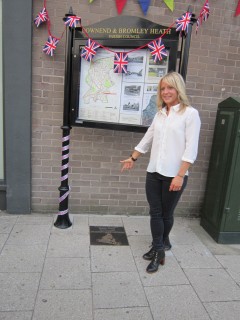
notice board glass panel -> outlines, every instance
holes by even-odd
[[[103,49],[98,49],[97,54],[91,63],[83,59],[81,60],[80,85],[79,95],[78,116],[77,121],[100,121],[110,123],[150,126],[157,109],[157,88],[160,78],[168,72],[168,58],[155,63],[149,50],[143,49],[131,52],[128,55],[127,73],[114,73],[113,68],[114,53]],[[124,52],[127,49],[114,49],[114,51]]]

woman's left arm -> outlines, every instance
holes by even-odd
[[[192,108],[189,110],[189,114],[186,120],[185,127],[185,149],[182,157],[182,161],[189,162],[192,164],[196,159],[198,151],[198,146],[199,138],[201,123],[198,111],[196,109]]]
[[[186,120],[185,137],[186,145],[184,153],[182,157],[182,162],[177,174],[172,180],[169,191],[178,191],[181,189],[183,182],[184,177],[189,168],[191,164],[193,164],[196,159],[198,150],[198,144],[200,131],[201,123],[198,111],[196,109],[192,108],[190,113]]]
[[[185,175],[189,168],[191,164],[190,162],[182,161],[182,163],[177,175],[172,179],[171,184],[169,190],[170,191],[177,191],[181,190],[181,188],[183,184],[183,182]]]

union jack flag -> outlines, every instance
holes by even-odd
[[[199,26],[202,25],[202,22],[207,20],[209,16],[210,12],[209,2],[210,1],[206,0],[205,3],[200,12],[200,14],[197,20],[196,29],[196,33],[197,33]]]
[[[148,48],[150,49],[151,54],[154,58],[154,62],[161,61],[163,58],[163,56],[167,56],[167,52],[161,38],[157,40],[155,40],[153,41],[148,44]]]
[[[86,44],[84,48],[82,48],[82,50],[81,57],[90,62],[95,55],[96,54],[96,50],[101,46],[99,45],[94,41],[90,39],[88,39]]]
[[[207,0],[206,1],[204,5],[200,14],[201,18],[205,21],[208,19],[210,12],[209,1]]]
[[[78,22],[79,23],[81,19],[82,18],[75,16],[69,16],[67,17],[66,17],[65,21],[65,25],[71,27],[76,28]]]
[[[40,24],[48,20],[48,16],[47,11],[45,7],[43,7],[42,11],[39,12],[37,16],[34,20],[34,24],[35,23],[38,28]]]
[[[178,18],[176,21],[176,31],[180,31],[181,35],[183,34],[181,33],[185,33],[185,35],[188,31],[188,28],[189,24],[191,21],[192,13],[188,12],[186,12],[186,13],[181,16],[183,17]]]
[[[47,42],[46,41],[45,45],[43,49],[43,53],[44,52],[48,55],[49,55],[53,56],[54,52],[59,41],[59,39],[50,35],[49,36]]]
[[[199,27],[201,23],[201,19],[199,18],[198,17],[196,24],[196,34],[197,34]]]
[[[128,55],[127,53],[123,52],[116,52],[114,58],[114,70],[113,68],[114,73],[127,73]]]

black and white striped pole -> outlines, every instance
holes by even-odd
[[[61,184],[59,188],[60,193],[59,200],[59,210],[57,218],[54,224],[54,226],[61,229],[65,229],[71,227],[72,223],[69,218],[68,201],[70,190],[68,183],[69,159],[70,129],[71,131],[70,120],[70,115],[71,81],[71,71],[72,61],[71,57],[72,51],[73,33],[72,28],[66,26],[66,37],[65,60],[65,67],[64,90],[64,107],[63,116],[62,137],[62,155],[61,178]],[[69,13],[65,15],[64,21],[68,16],[76,16],[72,13],[72,9],[70,7]]]

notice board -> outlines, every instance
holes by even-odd
[[[96,24],[82,28],[75,28],[72,35],[71,80],[71,94],[70,101],[71,125],[78,126],[145,132],[151,123],[154,116],[157,111],[156,99],[157,93],[157,86],[161,77],[170,71],[176,71],[177,66],[180,55],[178,49],[179,36],[175,28],[169,28],[139,17],[127,16],[122,16],[104,20]],[[163,34],[162,40],[168,54],[166,58],[155,63],[147,46],[148,43],[160,37]],[[128,52],[128,58],[127,73],[113,73],[114,59],[114,52]],[[90,38],[99,43],[104,47],[100,47],[91,62],[87,61],[80,56],[88,38]]]

